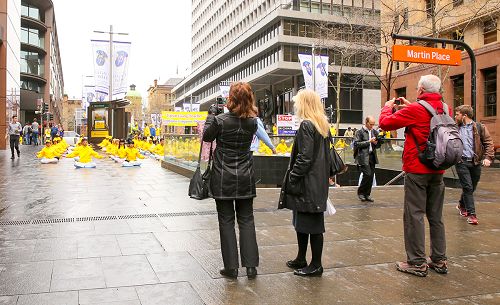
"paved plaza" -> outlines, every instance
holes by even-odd
[[[10,161],[10,152],[0,151],[0,305],[78,305],[234,304],[500,304],[500,169],[485,169],[477,193],[478,226],[468,225],[455,209],[460,192],[456,189],[447,189],[444,209],[450,271],[448,275],[439,275],[431,271],[425,279],[395,271],[394,262],[405,259],[403,240],[402,215],[403,188],[399,186],[379,187],[374,190],[375,204],[365,204],[357,201],[355,187],[331,189],[330,196],[338,210],[337,216],[327,217],[323,262],[325,271],[322,278],[302,278],[294,276],[284,263],[296,255],[296,237],[291,222],[291,211],[276,211],[279,189],[260,189],[255,204],[255,215],[261,264],[257,279],[248,281],[243,267],[237,280],[229,280],[221,277],[218,271],[223,266],[220,252],[217,217],[213,200],[197,201],[187,198],[188,179],[161,168],[158,162],[148,159],[141,168],[122,168],[110,160],[98,160],[96,169],[74,169],[71,160],[64,159],[57,165],[40,165],[34,156],[35,148],[23,146],[21,159]]]

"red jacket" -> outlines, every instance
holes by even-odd
[[[413,135],[415,136],[422,152],[425,148],[430,131],[430,126],[431,114],[422,106],[416,102],[410,105],[392,114],[392,108],[386,106],[382,109],[379,121],[379,127],[384,130],[395,130],[406,127],[405,134],[405,142],[402,160],[403,162],[403,171],[415,174],[443,174],[445,170],[433,170],[421,163],[418,157],[418,151],[416,147]],[[424,93],[417,98],[426,101],[436,109],[438,113],[443,113],[442,98],[440,94],[436,93]],[[451,108],[449,106],[449,115],[453,116]]]

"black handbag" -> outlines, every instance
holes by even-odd
[[[200,149],[198,161],[198,165],[194,174],[190,181],[188,193],[189,197],[193,199],[200,200],[207,199],[210,195],[210,181],[212,161],[212,142],[210,146],[209,158],[207,167],[204,173],[201,175],[201,156],[203,145],[200,146]]]
[[[348,168],[344,163],[342,159],[335,149],[334,142],[332,137],[330,133],[328,137],[330,142],[326,145],[329,151],[330,171],[330,176],[334,176],[338,174],[342,174],[346,172]],[[332,147],[328,146],[331,142]]]

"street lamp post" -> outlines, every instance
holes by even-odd
[[[109,41],[109,57],[110,55],[109,64],[109,86],[108,99],[110,103],[111,116],[110,129],[111,136],[114,136],[114,108],[111,102],[113,99],[113,34],[122,35],[128,35],[128,33],[121,33],[113,32],[113,25],[110,25],[110,29],[109,32],[101,31],[94,31],[94,33],[107,34],[111,35],[110,36]]]

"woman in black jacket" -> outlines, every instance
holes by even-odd
[[[295,112],[298,118],[302,120],[294,142],[288,171],[283,184],[279,204],[279,209],[286,208],[293,210],[293,224],[297,233],[298,247],[298,253],[296,258],[286,263],[288,267],[295,269],[294,274],[301,276],[321,276],[323,272],[321,259],[323,246],[323,235],[325,231],[324,216],[328,194],[330,172],[329,159],[329,125],[324,112],[324,108],[320,100],[320,96],[312,90],[302,90],[294,97],[295,105]],[[311,264],[307,264],[306,257],[307,245],[310,237],[312,256]]]
[[[238,274],[239,261],[235,229],[235,209],[240,233],[240,251],[242,265],[247,268],[247,275],[250,280],[258,274],[256,268],[259,263],[259,257],[255,229],[253,211],[253,199],[256,195],[253,167],[252,153],[250,148],[253,137],[257,129],[256,108],[254,104],[255,100],[250,84],[240,82],[231,84],[227,106],[229,112],[215,116],[217,109],[211,109],[205,125],[203,141],[209,142],[216,140],[217,145],[214,152],[210,183],[211,196],[215,199],[217,207],[222,255],[225,267],[219,272],[225,277],[236,278]]]

